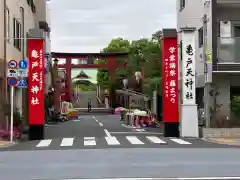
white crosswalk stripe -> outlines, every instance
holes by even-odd
[[[158,144],[164,144],[168,143],[155,136],[147,136],[146,138],[150,140],[152,142]]]
[[[74,138],[63,138],[61,144],[59,145],[63,147],[66,146],[72,146],[74,141]]]
[[[184,145],[188,145],[192,144],[192,143],[182,139],[178,138],[167,138],[155,136],[139,136],[141,137],[135,136],[117,136],[119,137],[113,136],[108,136],[103,138],[89,137],[84,137],[83,140],[83,145],[87,147],[97,146],[101,142],[105,141],[105,145],[106,144],[110,146],[118,146],[122,145],[122,140],[123,142],[125,138],[125,146],[127,142],[132,145],[142,145],[157,144],[155,145],[168,144],[170,141],[174,144]],[[76,141],[80,139],[70,138],[62,138],[60,143],[59,146],[62,147],[69,147],[73,146],[78,143],[80,143]],[[36,148],[44,148],[49,147],[53,143],[53,139],[45,139],[47,140],[42,140],[37,143]],[[161,139],[164,138],[164,140]]]
[[[116,137],[111,136],[109,137],[105,137],[106,141],[107,141],[108,145],[120,145],[120,144]]]
[[[45,139],[47,140],[42,140],[35,146],[38,147],[47,147],[51,144],[52,140],[50,139]]]
[[[126,136],[127,140],[132,144],[136,145],[145,144],[143,142],[138,139],[138,137],[134,136]]]
[[[84,146],[95,146],[96,144],[96,142],[95,137],[84,137]]]
[[[185,141],[181,139],[171,138],[171,140],[179,144],[192,144],[192,143]]]

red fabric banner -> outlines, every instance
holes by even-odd
[[[29,125],[43,125],[45,122],[44,100],[44,47],[44,40],[38,39],[31,39],[29,40],[28,41],[28,56],[29,64],[28,62],[29,67],[28,80],[28,104],[29,102],[28,115],[29,113],[28,119]]]
[[[162,82],[163,94],[162,92],[163,108],[163,121],[166,122],[179,122],[179,110],[178,83],[178,46],[177,39],[175,38],[163,38],[162,41],[162,68],[163,66],[162,75],[163,80]]]

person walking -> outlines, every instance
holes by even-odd
[[[88,112],[92,111],[91,110],[92,103],[90,99],[88,102]]]

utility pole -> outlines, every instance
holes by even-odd
[[[204,111],[205,127],[209,128],[210,126],[210,118],[211,120],[210,113],[210,109],[211,97],[209,93],[211,89],[211,81],[209,81],[208,76],[209,71],[208,64],[208,60],[207,53],[208,49],[207,34],[207,27],[208,19],[206,14],[205,14],[202,20],[203,20],[203,49],[204,67],[205,82],[204,93]]]

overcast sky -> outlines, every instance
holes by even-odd
[[[176,28],[176,6],[175,4],[176,0],[50,0],[51,16],[51,21],[52,31],[51,35],[52,43],[52,51],[67,52],[98,52],[106,46],[113,37],[121,37],[132,40],[141,38],[142,37],[150,37],[152,33],[162,28]]]

